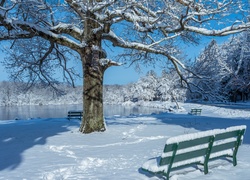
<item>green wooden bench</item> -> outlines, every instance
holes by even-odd
[[[83,116],[83,112],[81,111],[68,111],[68,120],[75,118],[81,120],[82,116]]]
[[[189,114],[194,115],[201,115],[202,109],[192,108]]]
[[[208,163],[210,160],[222,157],[231,157],[233,160],[233,165],[236,166],[237,162],[236,156],[238,151],[238,149],[242,142],[244,133],[247,127],[243,125],[239,126],[230,127],[226,129],[219,129],[200,132],[191,134],[187,134],[179,136],[169,138],[166,142],[162,155],[159,157],[151,159],[144,163],[141,169],[145,171],[165,177],[167,179],[169,179],[170,173],[172,170],[195,164],[197,165],[199,164],[204,166],[204,174],[208,174]]]

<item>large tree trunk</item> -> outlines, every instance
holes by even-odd
[[[84,108],[82,122],[80,128],[80,132],[85,133],[89,133],[97,131],[105,131],[105,125],[103,111],[103,77],[104,71],[102,67],[99,63],[94,64],[94,62],[90,63],[92,64],[87,63],[83,63],[84,69],[84,78],[83,99],[83,110]],[[92,60],[94,59],[93,57]]]
[[[101,40],[102,32],[98,32],[94,31],[100,26],[95,20],[95,16],[90,12],[86,12],[86,18],[84,26],[84,35],[83,39],[87,45],[81,53],[82,64],[83,68],[84,79],[83,84],[84,85],[83,92],[83,117],[81,125],[79,131],[83,133],[89,133],[97,131],[105,131],[105,125],[103,111],[103,77],[105,69],[100,62],[100,58],[104,57],[102,50],[101,44]]]

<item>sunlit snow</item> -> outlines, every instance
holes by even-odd
[[[84,135],[78,132],[80,122],[77,120],[68,121],[66,118],[21,120],[0,120],[0,179],[9,179],[13,180],[28,179],[56,180],[69,179],[77,180],[82,179],[126,179],[130,180],[139,179],[160,179],[159,177],[148,174],[141,171],[142,165],[150,159],[161,155],[163,151],[164,145],[169,138],[176,136],[194,133],[201,133],[207,130],[220,129],[234,126],[245,125],[249,127],[250,121],[250,117],[249,104],[238,105],[223,107],[194,104],[180,103],[181,110],[175,110],[170,113],[163,113],[147,115],[115,116],[106,116],[107,131],[102,133],[95,133]],[[231,162],[224,159],[209,162],[209,173],[205,176],[201,167],[193,167],[183,168],[175,172],[171,173],[171,180],[217,180],[248,180],[250,175],[249,169],[250,167],[250,137],[249,132],[247,129],[244,139],[237,156],[238,164],[234,167]],[[202,112],[201,116],[192,116],[187,113],[194,107],[202,108]],[[152,103],[155,107],[157,102]],[[241,110],[236,108],[241,106]]]

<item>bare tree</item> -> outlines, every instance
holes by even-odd
[[[171,62],[182,79],[184,80],[181,71],[186,69],[185,65],[177,59],[176,52],[180,52],[178,51],[180,41],[191,42],[195,42],[198,34],[209,36],[223,36],[243,31],[250,27],[249,23],[246,19],[247,12],[246,7],[248,2],[241,0],[164,0],[66,0],[63,4],[62,1],[36,0],[0,0],[0,40],[32,39],[39,37],[47,41],[47,50],[42,53],[40,58],[36,58],[34,66],[42,67],[46,63],[48,63],[47,59],[53,61],[49,54],[53,52],[63,55],[59,47],[63,46],[78,53],[82,63],[84,87],[83,93],[84,115],[79,132],[90,133],[94,131],[105,131],[105,125],[103,115],[103,76],[106,69],[114,65],[119,65],[119,63],[108,59],[106,54],[103,49],[103,43],[110,47],[114,46],[132,50],[131,52],[132,62],[138,62],[142,60],[153,59],[147,57],[157,57]],[[39,76],[50,81],[47,74],[44,69],[38,68]],[[231,13],[237,13],[238,16],[229,17]],[[30,71],[32,75],[38,71]],[[65,71],[68,66],[63,66]],[[67,77],[70,77],[71,71]]]

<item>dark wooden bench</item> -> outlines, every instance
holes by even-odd
[[[68,120],[75,118],[81,120],[83,115],[83,112],[81,111],[68,111]]]
[[[230,127],[226,129],[221,129],[205,131],[196,133],[183,135],[169,138],[166,142],[162,155],[159,157],[151,159],[144,163],[141,169],[151,173],[160,175],[168,179],[172,170],[177,169],[195,164],[197,165],[199,164],[204,166],[204,174],[208,174],[208,163],[210,160],[222,157],[231,157],[234,166],[238,165],[236,157],[239,147],[242,142],[244,133],[247,127],[243,125],[239,126]]]
[[[202,109],[192,108],[189,114],[194,115],[201,115]]]

